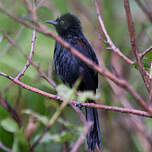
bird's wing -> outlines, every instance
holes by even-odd
[[[80,63],[80,69],[82,70],[80,70],[84,78],[83,79],[82,85],[80,86],[80,90],[91,90],[95,91],[98,86],[98,76],[97,72],[90,68],[85,64],[81,61],[79,61]],[[85,38],[81,38],[83,39],[77,39],[75,44],[74,47],[78,50],[84,55],[97,64],[98,64],[98,61],[96,55],[94,51],[88,42]]]

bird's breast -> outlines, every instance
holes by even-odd
[[[74,56],[68,51],[64,48],[61,47],[61,48],[55,51],[54,54],[54,61],[55,67],[57,74],[59,74],[62,80],[67,83],[71,86],[74,84],[79,75],[78,70],[79,72],[79,68],[78,59]]]

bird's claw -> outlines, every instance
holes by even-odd
[[[76,101],[75,106],[79,108],[81,110],[83,106],[80,101]]]

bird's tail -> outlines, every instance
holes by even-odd
[[[93,122],[93,124],[89,132],[88,131],[87,140],[88,148],[92,150],[93,152],[96,148],[96,143],[98,147],[100,150],[102,146],[101,145],[101,133],[99,125],[98,114],[97,109],[95,108],[86,107],[86,120],[89,121]],[[90,103],[96,103],[92,100],[88,100],[85,102]]]

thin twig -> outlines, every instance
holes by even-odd
[[[3,57],[8,51],[12,45],[9,43],[7,43],[6,48],[5,46],[4,50],[1,51],[0,57]],[[21,26],[21,27],[17,32],[14,38],[13,39],[14,42],[16,42],[21,34],[24,28],[24,26]]]
[[[147,17],[150,21],[151,23],[152,21],[152,16],[151,11],[148,10],[140,0],[135,0],[138,5],[146,15]]]
[[[14,107],[16,109],[20,108],[19,107],[20,100],[22,93],[21,87],[18,87],[18,93],[17,98],[15,102]]]
[[[35,24],[36,26],[37,24],[37,20],[36,9],[36,5],[35,7],[36,3],[35,5],[35,0],[33,0],[33,8],[31,2],[28,0],[24,0],[24,2],[28,11],[31,16],[33,21]]]
[[[36,11],[38,9],[44,4],[46,0],[42,0],[37,4]]]
[[[12,108],[8,103],[6,100],[1,97],[1,93],[0,96],[0,105],[6,109],[10,114],[12,118],[16,121],[19,127],[21,128],[22,124],[22,122],[19,115],[18,114],[16,110],[17,109]]]
[[[62,45],[69,51],[74,55],[78,57],[80,59],[90,67],[92,68],[100,74],[108,78],[113,81],[118,85],[124,88],[130,92],[130,94],[136,98],[142,106],[145,109],[150,112],[152,111],[147,105],[144,100],[132,87],[127,81],[123,80],[119,80],[117,77],[107,70],[106,69],[99,66],[90,60],[85,56],[74,48],[70,46],[70,44],[63,40],[63,39],[52,32],[48,30],[48,28],[42,24],[39,24],[38,28],[37,26],[36,29],[37,31],[44,34],[45,35],[52,37],[54,39]],[[0,2],[0,11],[1,11],[16,21],[17,21],[30,28],[33,28],[33,25],[29,23],[28,23],[21,19],[15,16],[10,13],[5,9],[2,6]]]
[[[40,141],[44,136],[47,131],[48,131],[58,118],[61,113],[63,110],[68,104],[75,93],[77,89],[78,85],[79,87],[80,81],[77,81],[74,85],[71,92],[70,93],[66,98],[64,102],[62,102],[62,103],[59,108],[58,108],[54,114],[51,118],[47,125],[46,126],[43,130],[39,137],[38,138],[34,143],[31,148],[33,149],[38,145]]]
[[[132,125],[130,126],[134,127],[132,128],[136,130],[137,134],[143,133],[142,138],[148,142],[146,143],[150,145],[151,144],[151,140],[149,138],[149,132],[148,128],[144,125],[143,121],[144,120],[139,117],[134,116],[136,115],[129,115],[125,117],[125,118],[129,119],[128,120]],[[125,92],[123,89],[116,85],[111,81],[109,81],[110,84],[117,99],[121,101],[121,104],[125,107],[133,109],[132,108],[132,107],[130,103],[126,97]],[[118,74],[120,73],[115,73],[121,78],[123,77],[120,75]],[[123,123],[124,126],[127,126],[125,125],[127,124]],[[117,72],[116,70],[115,72]]]
[[[22,53],[27,60],[28,58],[28,60],[37,71],[38,71],[42,78],[43,78],[47,81],[48,81],[49,84],[55,88],[53,89],[56,89],[56,85],[55,82],[48,77],[46,75],[44,71],[43,73],[43,71],[38,64],[37,64],[30,59],[24,52],[20,46],[15,43],[15,41],[12,41],[14,40],[10,38],[12,37],[8,37],[10,36],[6,33],[3,33],[4,36],[9,42],[10,43]]]
[[[1,149],[7,152],[12,152],[12,150],[7,147],[0,141],[0,149]]]
[[[84,140],[88,133],[92,125],[92,122],[87,122],[85,125],[84,130],[78,139],[73,146],[72,150],[69,152],[78,152],[79,149]]]
[[[144,56],[152,50],[152,46],[151,46],[148,48],[143,52],[139,54],[141,60],[142,60]]]
[[[139,110],[124,108],[113,106],[108,106],[99,104],[89,103],[81,103],[82,105],[83,106],[97,108],[111,111],[115,111],[119,112],[124,113],[132,114],[141,116],[146,117],[152,118],[152,115],[151,115],[147,112]],[[7,78],[12,81],[16,84],[22,87],[23,88],[24,88],[31,91],[42,95],[51,99],[57,100],[58,101],[63,102],[63,99],[60,97],[53,94],[48,93],[39,89],[32,87],[18,80],[17,80],[10,76],[2,72],[0,72],[0,76],[6,77]],[[74,104],[77,102],[73,100],[68,103]]]
[[[36,27],[36,30],[41,33],[43,33],[43,34],[51,37],[64,46],[69,51],[80,59],[100,74],[110,79],[116,83],[118,85],[124,88],[130,92],[140,103],[143,107],[145,109],[150,112],[151,111],[141,96],[130,86],[128,82],[124,80],[120,80],[114,75],[110,72],[104,68],[99,67],[98,65],[94,63],[86,57],[81,53],[74,48],[70,46],[70,44],[66,42],[60,37],[48,30],[44,25],[40,24],[39,23],[39,27]],[[30,28],[33,28],[33,25],[25,22],[25,21],[15,16],[14,16],[2,7],[1,2],[0,4],[0,11],[1,11],[13,19],[17,21]]]
[[[28,142],[30,140],[33,134],[37,128],[38,128],[39,124],[36,118],[32,115],[29,117],[28,123],[24,132],[26,139],[28,139]]]
[[[86,124],[86,119],[84,115],[81,110],[77,107],[75,105],[71,104],[71,106],[78,115],[79,116],[81,121],[82,121],[83,124]]]
[[[119,48],[118,49],[112,41],[109,35],[108,34],[108,33],[105,27],[104,22],[100,13],[99,2],[98,0],[94,0],[96,8],[98,19],[102,30],[106,38],[106,40],[107,44],[111,47],[109,47],[110,49],[111,50],[119,56],[126,62],[130,64],[131,64],[135,63],[127,57],[121,52]]]
[[[33,33],[31,45],[31,49],[30,54],[27,60],[26,64],[19,74],[16,76],[16,79],[20,79],[24,74],[27,69],[30,65],[31,62],[29,61],[31,61],[34,54],[34,48],[36,36],[36,31],[34,27],[33,32]]]
[[[132,49],[133,52],[137,62],[138,68],[143,79],[146,87],[148,91],[149,93],[150,91],[150,79],[149,75],[145,70],[140,59],[139,55],[139,51],[138,46],[136,42],[135,34],[134,29],[133,21],[130,8],[129,2],[128,0],[124,0],[124,4],[127,20],[129,33],[130,35],[130,41]]]
[[[150,12],[152,12],[152,1],[148,0],[145,0],[145,4],[146,4]]]

